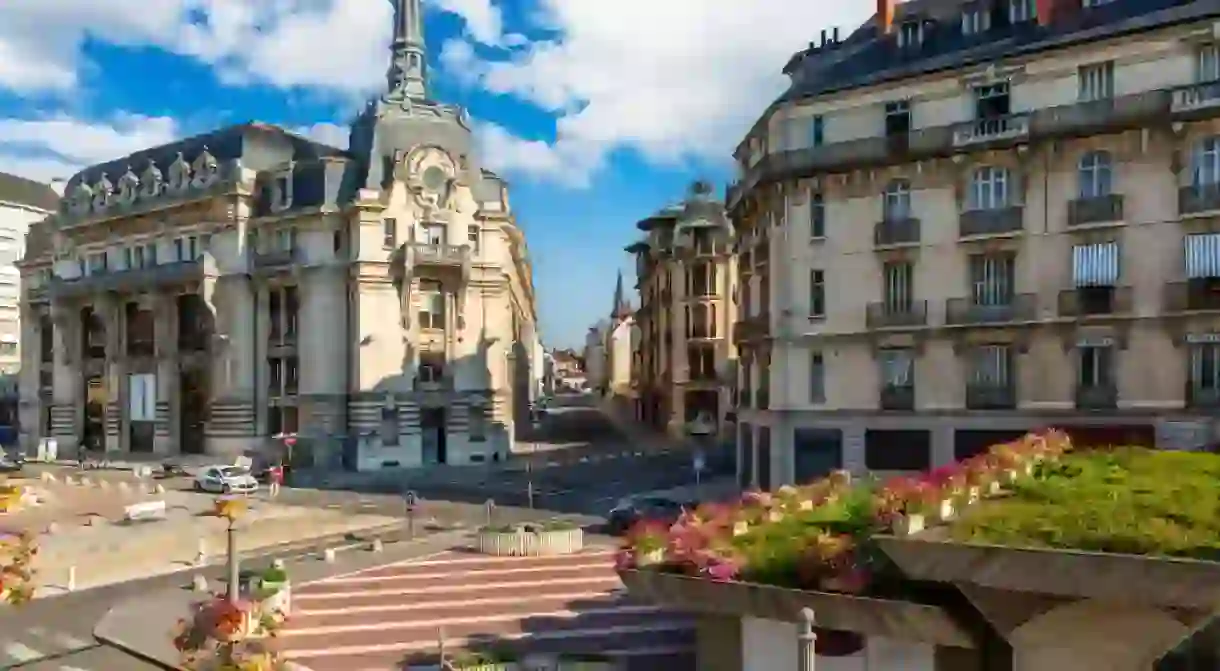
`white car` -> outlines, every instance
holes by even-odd
[[[258,482],[248,469],[231,465],[211,466],[201,470],[194,480],[194,490],[198,492],[210,492],[226,494],[233,493],[252,493],[258,490]]]

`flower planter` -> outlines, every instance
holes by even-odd
[[[583,550],[583,532],[580,528],[566,529],[542,529],[529,531],[522,527],[510,531],[495,529],[480,529],[476,535],[476,547],[479,553],[494,556],[549,556],[573,554]]]
[[[898,601],[853,595],[801,590],[738,582],[723,582],[645,570],[622,570],[619,575],[632,596],[682,612],[749,617],[792,622],[802,608],[812,608],[816,614],[819,627],[910,641],[916,641],[951,647],[972,648],[976,646],[970,633],[939,606],[911,601]]]
[[[652,566],[664,562],[664,549],[659,548],[640,553],[636,555],[635,560],[637,566],[642,567]]]
[[[259,584],[262,589],[271,593],[265,596],[260,603],[263,614],[275,616],[280,620],[290,615],[291,609],[291,586],[289,581],[276,582],[264,580]]]

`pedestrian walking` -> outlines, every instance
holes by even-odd
[[[277,463],[271,466],[268,471],[269,487],[269,494],[271,498],[276,498],[283,483],[284,475],[283,466]]]

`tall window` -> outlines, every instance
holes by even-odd
[[[687,364],[691,380],[704,381],[716,379],[715,356],[715,348],[705,343],[687,346]]]
[[[716,294],[717,275],[715,265],[711,263],[696,263],[687,272],[687,294],[691,296],[711,296]]]
[[[297,287],[293,286],[282,287],[269,290],[268,299],[269,336],[272,341],[290,340],[296,336],[299,317],[299,296]]]
[[[1189,381],[1192,389],[1199,390],[1206,390],[1214,393],[1220,391],[1220,343],[1199,343],[1191,346],[1189,358]]]
[[[1003,209],[1009,205],[1009,174],[1006,169],[992,166],[985,166],[975,170],[971,178],[970,189],[968,196],[968,209],[973,210]]]
[[[286,227],[277,230],[274,235],[273,239],[274,247],[271,251],[284,252],[292,252],[296,247],[296,230],[290,227]]]
[[[962,13],[961,29],[963,34],[968,36],[982,33],[989,29],[990,25],[990,12],[979,6],[971,6]]]
[[[441,330],[445,329],[445,310],[446,296],[439,283],[431,282],[420,282],[420,306],[418,316],[421,329],[432,329]]]
[[[189,262],[198,259],[202,251],[200,237],[192,235],[175,238],[173,242],[174,258],[174,262]]]
[[[1210,137],[1202,140],[1195,147],[1192,159],[1192,174],[1193,184],[1197,186],[1210,186],[1220,183],[1220,137]]]
[[[1205,83],[1220,80],[1220,46],[1213,44],[1201,47],[1198,51],[1196,58],[1196,81],[1200,83]]]
[[[826,313],[825,275],[823,270],[816,269],[810,271],[809,314],[810,318],[824,318]]]
[[[824,128],[825,124],[823,116],[815,115],[810,119],[809,126],[809,135],[810,133],[809,144],[812,147],[821,147],[824,143]]]
[[[387,249],[393,249],[397,244],[398,234],[396,218],[387,218],[383,220],[383,246]]]
[[[384,446],[397,446],[399,442],[399,433],[396,407],[383,407],[381,412],[380,433],[381,441]]]
[[[896,221],[906,219],[911,216],[911,191],[909,182],[902,180],[894,180],[887,187],[884,193],[883,216],[886,221]]]
[[[1078,349],[1078,385],[1084,388],[1100,388],[1108,386],[1112,383],[1113,348],[1109,346],[1083,346]]]
[[[809,379],[809,399],[811,403],[824,403],[826,399],[826,393],[825,384],[826,376],[825,361],[823,353],[819,351],[811,351],[810,356]]]
[[[468,243],[473,254],[479,254],[481,250],[481,228],[477,225],[470,225],[468,228]]]
[[[436,246],[447,244],[446,227],[442,224],[425,224],[423,228],[425,244]]]
[[[700,304],[687,307],[685,311],[687,322],[687,338],[716,338],[715,327],[715,305]]]
[[[975,350],[971,376],[971,383],[977,386],[999,388],[1008,387],[1013,381],[1011,368],[1012,358],[1010,347],[1006,345],[986,345]]]
[[[825,228],[826,220],[826,214],[823,194],[819,192],[815,192],[810,194],[809,200],[810,204],[810,230],[811,238],[816,239],[824,238],[826,234]]]
[[[913,264],[906,262],[890,262],[883,265],[883,275],[884,289],[883,299],[886,312],[892,314],[906,314],[912,311],[914,301],[913,282]]]
[[[910,101],[905,100],[886,102],[885,109],[885,131],[887,137],[906,136],[911,130],[911,112]]]
[[[299,362],[296,356],[284,356],[282,357],[272,357],[268,359],[268,366],[269,374],[268,387],[269,397],[280,398],[297,394],[299,386]]]
[[[879,359],[880,370],[883,386],[891,388],[904,388],[913,386],[914,357],[912,351],[908,349],[881,349]]]
[[[1114,66],[1112,61],[1079,67],[1078,78],[1079,86],[1078,97],[1081,102],[1109,99],[1114,97]]]
[[[974,305],[983,306],[994,306],[1011,305],[1014,296],[1015,274],[1015,257],[1010,254],[985,254],[972,256],[969,263],[970,281],[972,289],[971,299]]]
[[[1036,0],[1010,0],[1009,5],[1009,19],[1011,23],[1015,24],[1027,22],[1037,19]]]
[[[1081,157],[1078,168],[1079,196],[1083,199],[1097,198],[1109,195],[1112,191],[1112,165],[1110,153],[1102,151],[1092,151]]]
[[[429,351],[419,353],[419,360],[417,372],[417,377],[419,382],[429,384],[440,384],[444,379],[445,358],[443,353]]]
[[[1011,105],[1010,88],[1008,82],[999,82],[994,84],[978,86],[975,88],[976,110],[976,118],[982,120],[1008,116],[1011,112]]]

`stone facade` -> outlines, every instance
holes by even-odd
[[[26,447],[45,437],[57,437],[61,452],[74,450],[83,438],[93,448],[125,452],[235,454],[266,448],[282,432],[301,436],[293,459],[303,466],[360,468],[475,463],[503,459],[512,450],[515,425],[524,420],[543,365],[530,260],[501,179],[476,165],[464,112],[425,98],[418,56],[423,47],[417,0],[396,1],[394,56],[389,89],[353,122],[351,144],[345,151],[306,140],[274,126],[251,124],[232,127],[88,168],[70,180],[58,214],[30,231],[22,275],[51,275],[47,287],[23,294],[22,423]]]

